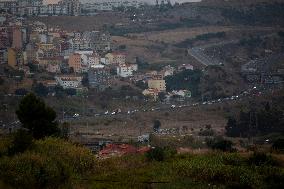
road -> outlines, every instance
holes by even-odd
[[[232,40],[224,41],[216,43],[207,44],[202,46],[192,47],[194,48],[187,49],[189,55],[193,57],[199,62],[205,66],[216,65],[224,64],[224,62],[221,62],[215,58],[211,57],[210,57],[204,53],[205,49],[213,47],[221,46],[229,44],[234,44],[239,43],[240,40],[238,39],[236,40]],[[275,33],[271,33],[273,34],[269,34],[261,36],[260,38],[270,37],[275,35]]]
[[[118,113],[114,111],[107,110],[104,112],[99,112],[91,116],[83,117],[85,116],[77,116],[74,118],[65,119],[65,121],[80,120],[84,120],[85,118],[92,117],[101,117],[103,118],[119,116],[127,116],[135,114],[139,112],[155,112],[171,110],[173,111],[177,111],[182,108],[186,108],[202,106],[210,106],[214,104],[225,103],[225,102],[243,100],[250,98],[254,96],[260,96],[271,92],[271,89],[261,89],[257,87],[253,86],[253,87],[242,92],[240,94],[229,97],[216,99],[208,101],[201,102],[197,102],[190,104],[174,105],[176,104],[165,104],[158,106],[150,108],[133,109],[129,110],[123,112],[123,111]],[[64,120],[59,120],[62,121]]]
[[[240,41],[238,40],[231,40],[229,41],[225,41],[217,43],[209,44],[197,47],[194,47],[190,49],[188,49],[188,54],[193,57],[202,64],[206,66],[215,65],[219,65],[224,63],[218,60],[214,58],[210,57],[204,53],[205,49],[208,48],[218,46],[222,46],[222,45],[238,43]]]

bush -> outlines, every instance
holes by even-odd
[[[21,130],[18,130],[14,133],[12,139],[13,137],[12,143],[9,149],[9,155],[13,155],[17,153],[22,153],[28,149],[32,144],[33,142],[33,138],[31,134],[25,130],[19,129]]]
[[[42,154],[52,157],[57,161],[62,161],[62,163],[71,168],[72,172],[76,173],[77,174],[82,174],[87,172],[93,169],[95,164],[95,160],[93,155],[91,151],[88,149],[83,147],[77,146],[61,139],[55,138],[47,138],[45,139],[36,141],[34,147],[33,151]]]
[[[198,135],[201,136],[213,136],[214,134],[214,130],[212,129],[208,129],[200,131]]]
[[[3,155],[4,156],[8,155],[9,151],[10,147],[11,149],[12,143],[12,137],[2,137],[1,135],[0,142],[0,159]]]
[[[94,169],[95,159],[90,150],[70,143],[60,139],[52,138],[47,138],[43,140],[35,141],[31,148],[23,153],[10,157],[2,157],[0,160],[0,177],[3,182],[17,188],[29,189],[38,188],[57,188],[63,185],[67,188],[72,188],[65,185],[70,184],[71,179],[84,176]]]
[[[284,138],[280,138],[282,139],[278,139],[273,143],[272,148],[274,150],[280,152],[284,152]]]
[[[260,152],[254,152],[252,156],[250,157],[248,161],[250,165],[260,166],[264,165],[268,165],[273,166],[277,165],[277,162],[271,157],[273,156]]]
[[[154,120],[153,123],[153,130],[154,132],[158,132],[161,126],[161,122],[158,120]]]
[[[60,185],[69,179],[70,173],[66,169],[62,167],[62,163],[53,160],[49,157],[38,154],[31,152],[28,152],[15,156],[12,158],[6,158],[0,162],[0,175],[3,181],[8,184],[16,188],[28,189],[35,188],[56,188]]]
[[[224,151],[228,152],[232,152],[236,150],[233,149],[233,143],[231,141],[220,138],[221,139],[217,138],[214,138],[216,139],[208,139],[206,142],[208,146],[215,150],[220,150],[226,152]]]
[[[0,79],[0,85],[3,85],[5,81],[1,76]]]
[[[159,161],[164,161],[165,157],[165,153],[163,149],[164,148],[156,147],[152,149],[146,153],[146,158],[149,160],[154,161],[152,160]]]

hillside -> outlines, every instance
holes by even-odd
[[[4,142],[2,137],[1,144],[0,165],[0,187],[10,189],[34,189],[38,188],[45,189],[51,188],[56,189],[69,188],[67,189],[101,188],[130,189],[151,188],[155,189],[162,188],[192,188],[196,189],[207,188],[247,188],[256,189],[283,188],[284,184],[284,164],[283,155],[274,154],[252,153],[234,153],[212,152],[193,154],[176,154],[174,150],[167,148],[150,152],[145,155],[134,155],[104,159],[98,159],[87,150],[83,148],[59,139],[48,138],[44,140],[36,141],[27,151],[14,155],[8,157],[5,151],[10,142]]]

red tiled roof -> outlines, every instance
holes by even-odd
[[[144,153],[148,151],[149,151],[150,148],[148,147],[143,147],[139,149],[131,145],[125,144],[108,144],[104,149],[99,152],[99,155],[102,156],[106,156],[114,154],[119,155],[133,154],[138,153]]]

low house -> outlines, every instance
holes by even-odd
[[[179,96],[185,98],[190,98],[191,96],[191,91],[185,90],[173,90],[172,92],[172,96],[173,95]]]
[[[125,64],[126,62],[126,57],[125,53],[115,52],[111,53],[107,53],[105,56],[106,62],[106,64],[110,65],[115,64]]]
[[[61,86],[65,89],[69,88],[73,88],[75,89],[81,87],[82,81],[82,77],[78,76],[71,76],[65,75],[67,76],[56,76],[55,78],[57,82],[57,84]]]
[[[46,70],[47,72],[54,73],[60,73],[61,72],[59,64],[48,64]]]
[[[79,53],[75,53],[69,56],[68,64],[70,68],[73,68],[74,72],[77,73],[82,73],[82,66],[81,55]]]
[[[144,147],[138,148],[134,146],[126,144],[107,144],[99,153],[99,157],[104,158],[106,158],[116,156],[120,156],[124,155],[142,153],[142,154],[145,153],[150,150],[150,147]]]
[[[179,66],[178,67],[179,72],[180,71],[187,70],[192,70],[195,68],[190,64],[183,64]]]
[[[166,91],[166,84],[165,80],[159,79],[152,79],[148,80],[148,88],[153,89],[157,89],[159,92]]]
[[[125,77],[124,78],[133,76],[133,72],[138,70],[138,68],[137,64],[119,64],[117,67],[117,75],[121,77]]]
[[[145,96],[147,96],[153,98],[155,100],[159,99],[158,98],[159,92],[157,89],[146,89],[141,93]]]
[[[40,67],[47,70],[48,72],[48,66],[52,73],[58,73],[57,72],[57,70],[54,72],[53,72],[54,70],[53,69],[60,69],[59,67],[62,63],[63,62],[63,58],[61,57],[52,57],[48,58],[42,58],[38,60],[38,63]],[[49,65],[52,65],[50,68]],[[59,71],[60,73],[60,70]]]
[[[109,68],[104,66],[105,65],[94,65],[89,69],[88,74],[89,86],[90,88],[94,88],[99,90],[102,91],[104,90],[111,85],[111,77],[110,70]]]
[[[166,66],[162,69],[160,73],[163,77],[163,78],[167,76],[172,76],[174,74],[175,68],[169,65],[167,66]]]

